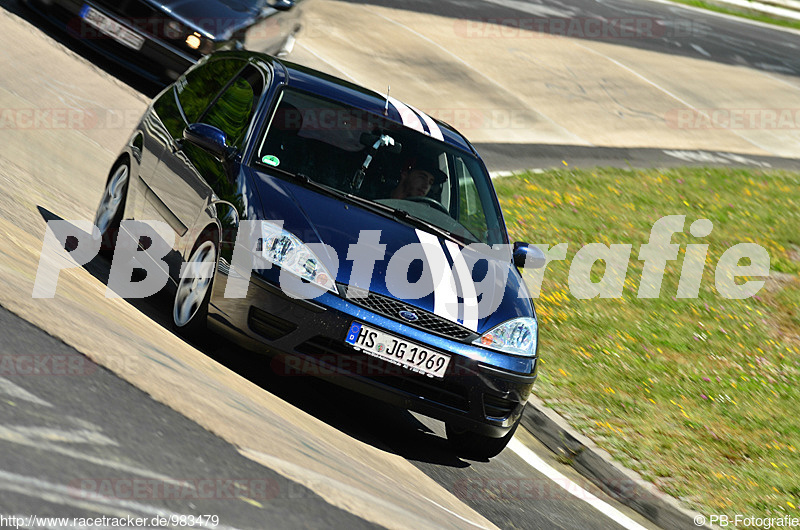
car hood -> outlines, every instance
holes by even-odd
[[[505,260],[472,251],[459,252],[462,247],[454,242],[371,210],[295,183],[249,169],[261,208],[252,208],[248,215],[252,219],[283,221],[283,227],[307,244],[322,243],[328,247],[313,248],[316,254],[340,284],[348,285],[369,286],[369,292],[402,300],[407,304],[450,320],[481,334],[512,318],[534,316],[534,311],[526,288],[518,272],[510,263],[510,252]],[[386,251],[374,263],[372,274],[361,272],[352,249],[363,230],[378,231]],[[394,260],[400,260],[396,264],[388,265]]]
[[[190,24],[216,38],[226,38],[236,30],[277,11],[267,6],[266,0],[149,0],[152,5],[158,9],[166,12]]]

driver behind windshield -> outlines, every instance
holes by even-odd
[[[398,185],[392,190],[390,198],[395,199],[404,199],[410,197],[423,197],[427,196],[434,184],[441,184],[446,180],[446,176],[437,166],[433,160],[409,160],[404,165],[400,173],[400,179]]]

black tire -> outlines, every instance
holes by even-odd
[[[513,437],[521,419],[521,417],[513,426],[506,435],[500,438],[494,438],[468,431],[460,431],[453,428],[450,424],[446,424],[446,433],[448,441],[453,447],[457,455],[463,457],[476,460],[487,460],[496,456],[502,452]]]
[[[204,264],[211,268],[210,273],[210,278],[197,278],[200,275],[184,274],[179,278],[174,297],[172,311],[174,329],[181,335],[187,338],[198,338],[206,335],[208,308],[216,272],[219,253],[217,239],[213,233],[205,232],[196,242],[186,262],[186,271],[191,273],[192,267]]]
[[[130,178],[130,166],[127,160],[120,160],[111,171],[95,215],[94,224],[99,228],[101,241],[100,255],[109,259],[112,258],[125,208]]]

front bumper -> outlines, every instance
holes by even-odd
[[[459,430],[468,430],[492,437],[503,437],[520,417],[536,378],[536,359],[511,359],[511,366],[524,368],[518,371],[508,369],[510,356],[489,351],[420,330],[370,311],[332,293],[327,293],[312,301],[296,300],[284,294],[279,288],[254,274],[250,281],[247,297],[240,299],[224,299],[226,276],[220,274],[215,281],[209,312],[209,326],[248,349],[274,354],[273,371],[284,376],[312,375],[396,406],[414,411],[447,422]],[[343,341],[354,319],[451,355],[451,362],[442,380],[413,373],[403,368],[355,350]]]

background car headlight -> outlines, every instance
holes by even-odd
[[[164,37],[171,39],[177,39],[181,38],[185,31],[184,27],[176,21],[172,20],[167,20],[164,27]]]
[[[187,36],[185,41],[187,45],[191,48],[196,50],[199,49],[202,43],[202,39],[200,34],[195,32]]]
[[[516,355],[531,357],[535,356],[538,338],[538,324],[535,318],[522,317],[510,320],[492,329],[473,342],[476,345]]]
[[[333,292],[337,292],[334,281],[327,269],[318,257],[298,238],[293,234],[272,223],[262,221],[262,233],[261,256],[266,260],[294,274],[307,281]]]

